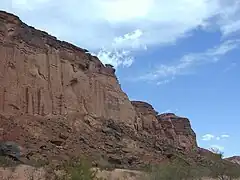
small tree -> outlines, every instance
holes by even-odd
[[[215,154],[213,155],[216,155],[217,159],[223,159],[224,155],[224,151],[223,153],[219,148],[210,148],[210,151]]]

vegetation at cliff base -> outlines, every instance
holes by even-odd
[[[236,164],[234,164],[223,159],[222,160],[223,155],[224,154],[219,151],[214,151],[215,155],[217,155],[214,160],[207,160],[203,163],[189,164],[182,158],[176,157],[178,158],[176,158],[170,162],[163,164],[151,167],[148,172],[148,176],[143,180],[197,180],[201,180],[204,178],[212,178],[216,180],[232,180],[240,178],[240,166]]]
[[[78,159],[72,158],[71,159],[61,164],[56,167],[48,167],[49,173],[48,171],[48,176],[49,176],[54,180],[104,180],[99,178],[98,179],[97,174],[98,170],[93,168],[91,163],[85,158]]]

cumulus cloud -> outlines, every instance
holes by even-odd
[[[143,34],[143,33],[140,29],[136,29],[135,31],[125,34],[122,36],[121,36],[114,38],[114,40],[113,47],[118,49],[119,48],[126,48],[126,47],[135,49],[136,48],[144,47],[144,50],[146,46],[145,44],[141,44],[140,39]]]
[[[142,49],[145,49],[146,51],[146,45],[142,44],[140,44],[139,39],[142,35],[143,34],[141,30],[138,29],[134,31],[115,38],[110,49],[105,49],[104,47],[100,49],[100,51],[96,54],[103,63],[107,64],[111,64],[116,68],[119,66],[127,67],[131,66],[134,61],[134,57],[131,55],[131,51],[134,51],[134,49],[142,47]]]
[[[205,141],[209,141],[215,138],[215,136],[211,134],[206,134],[202,136],[202,140]]]
[[[105,64],[110,64],[114,66],[116,68],[121,65],[124,67],[130,67],[134,60],[134,57],[130,56],[130,52],[128,51],[123,50],[119,51],[115,50],[111,51],[106,51],[108,50],[101,49],[98,53],[97,55],[101,61]]]
[[[55,0],[1,0],[0,8],[14,13],[20,16],[23,21],[42,30],[49,32],[54,35],[63,40],[69,41],[89,50],[96,53],[104,47],[107,51],[112,52],[117,48],[117,52],[131,48],[146,48],[152,45],[164,45],[174,43],[179,39],[191,35],[191,31],[198,28],[215,27],[222,32],[225,37],[240,31],[239,24],[240,14],[239,7],[239,1],[235,0],[231,0],[227,1],[223,0],[196,0],[192,1],[184,0],[170,0],[166,1],[160,0],[103,0],[81,0],[80,4],[78,0],[60,0],[56,2]],[[113,46],[113,42],[121,42],[120,45]]]
[[[176,76],[183,75],[185,75],[191,73],[191,69],[197,66],[209,63],[214,63],[218,61],[225,55],[229,52],[240,47],[240,39],[235,39],[237,40],[228,40],[223,42],[219,45],[204,52],[200,53],[192,53],[185,55],[184,56],[180,58],[180,60],[175,61],[176,63],[171,65],[167,64],[160,64],[153,72],[149,73],[148,73],[137,78],[137,80],[153,81],[157,81],[157,83],[162,81],[166,83],[170,82],[169,79],[174,80]]]
[[[205,141],[216,140],[218,141],[221,140],[225,139],[230,137],[231,136],[227,134],[223,134],[218,136],[211,134],[207,134],[203,135],[201,140]]]

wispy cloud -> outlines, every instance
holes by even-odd
[[[218,140],[223,140],[229,138],[230,136],[231,135],[224,134],[219,136],[218,137],[217,135],[216,140],[220,141]]]
[[[180,0],[170,0],[166,1],[154,0],[141,0],[140,4],[138,0],[81,0],[80,6],[78,0],[61,0],[57,1],[51,0],[1,0],[0,8],[14,13],[20,16],[23,21],[42,30],[45,30],[63,40],[69,41],[89,50],[96,53],[103,48],[111,54],[116,52],[120,53],[124,50],[130,51],[131,48],[146,48],[152,45],[168,45],[174,43],[180,39],[188,36],[195,29],[207,26],[209,28],[217,26],[217,30],[222,32],[223,36],[228,36],[240,30],[239,21],[239,1],[235,0],[228,1],[220,0],[196,0],[192,1]],[[115,64],[123,65],[127,63],[120,63],[117,57]],[[177,69],[184,69],[185,64],[177,66]],[[117,45],[113,46],[113,42],[120,42],[121,45]],[[177,70],[177,73],[182,70]],[[134,12],[132,9],[134,6]]]
[[[169,79],[175,79],[176,76],[188,74],[192,68],[205,64],[210,63],[214,63],[218,61],[225,55],[229,52],[235,49],[240,47],[240,39],[235,39],[237,40],[229,40],[225,41],[221,44],[204,52],[200,53],[191,53],[184,56],[179,59],[175,64],[171,65],[162,64],[158,66],[159,67],[152,72],[151,72],[137,78],[137,80],[153,81],[157,81],[157,83],[162,81],[166,83],[170,82]]]
[[[211,144],[210,149],[222,151],[225,149],[224,146],[218,145],[214,145],[216,144],[212,145]]]
[[[160,114],[167,113],[169,113],[173,111],[171,109],[167,109],[164,111],[160,112]]]
[[[179,112],[179,109],[177,108],[174,110],[170,109],[166,109],[165,111],[160,112],[160,114],[167,113],[175,113]]]
[[[217,140],[217,141],[225,139],[230,137],[231,136],[227,134],[223,134],[218,136],[211,134],[206,134],[202,136],[201,140],[206,141]]]
[[[173,78],[162,80],[157,82],[157,85],[164,85],[169,83],[175,79],[175,77],[171,77]]]
[[[224,69],[223,72],[227,72],[233,69],[237,66],[237,63],[233,62],[229,65],[229,66]]]
[[[202,136],[202,140],[205,141],[209,141],[215,138],[215,136],[211,134],[206,134]]]
[[[219,25],[220,29],[222,32],[224,38],[235,33],[240,31],[240,11],[240,1],[238,0],[234,0],[236,1],[229,1],[231,5],[221,9],[219,14],[220,16],[217,23]],[[228,2],[226,1],[219,1],[223,3],[221,4],[224,5],[226,3],[228,5]]]
[[[222,136],[221,134],[221,138],[229,138],[231,136],[227,134],[223,134]]]

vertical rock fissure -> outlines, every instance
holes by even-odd
[[[31,97],[32,103],[32,114],[35,114],[35,109],[34,96],[34,92],[33,92]]]
[[[64,97],[63,93],[64,91],[64,87],[63,72],[63,65],[61,61],[61,58],[60,60],[60,71],[61,75],[60,73],[61,78],[60,76],[61,82],[61,92],[62,92],[60,96],[60,112],[59,110],[60,114],[60,115],[64,112],[62,112]]]
[[[38,89],[37,96],[38,101],[37,99],[38,105],[38,113],[40,116],[41,111],[40,113],[41,109],[41,89]]]
[[[26,107],[26,114],[28,114],[28,110],[29,106],[28,108],[29,104],[29,89],[30,88],[26,87],[25,95]]]
[[[52,91],[51,76],[51,68],[50,70],[51,66],[49,56],[50,52],[49,54],[49,50],[48,49],[46,55],[47,65],[48,79],[48,89],[49,95],[51,102],[51,111],[52,115],[54,113],[53,106],[53,95]]]
[[[63,66],[61,61],[60,60],[60,65],[61,77],[61,81],[62,91],[64,87],[62,86],[64,86],[63,75]]]
[[[5,101],[6,97],[5,99],[6,93],[6,88],[4,87],[3,94],[3,98],[2,103],[3,103],[2,107],[3,109],[3,113],[5,110]]]

